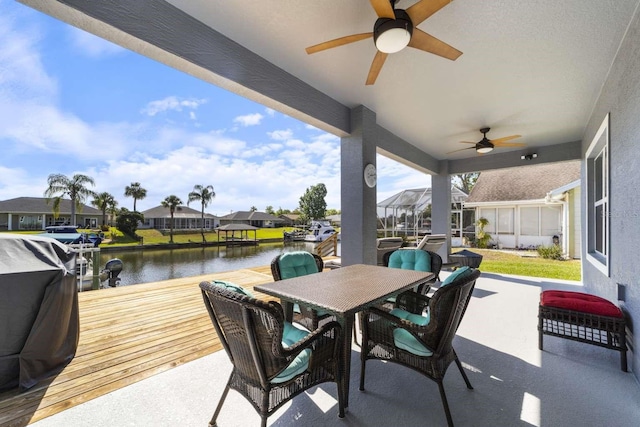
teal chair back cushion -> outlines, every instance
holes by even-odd
[[[291,252],[281,255],[278,261],[280,272],[281,279],[293,278],[319,272],[315,259],[310,253],[303,251],[298,251],[296,252]]]
[[[243,295],[248,296],[253,298],[254,296],[251,292],[245,289],[240,286],[230,282],[219,280],[212,280],[211,283],[216,286],[224,288],[232,291],[237,292]]]
[[[462,267],[457,269],[446,278],[441,284],[441,286],[445,286],[451,283],[457,279],[469,275],[473,272],[468,266],[464,266]]]
[[[431,258],[428,252],[421,250],[400,249],[393,252],[390,256],[388,266],[394,268],[419,271],[430,272],[432,271],[431,266]]]

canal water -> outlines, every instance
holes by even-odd
[[[100,257],[101,270],[109,259],[118,258],[123,262],[123,269],[119,276],[121,280],[120,285],[130,285],[207,274],[252,267],[269,265],[274,257],[282,253],[301,250],[313,251],[313,243],[301,242],[291,242],[286,244],[280,243],[269,244],[263,243],[257,246],[233,247],[216,247],[177,249],[168,250],[164,249],[156,250],[149,249],[132,251],[102,252]]]

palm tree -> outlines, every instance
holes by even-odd
[[[174,214],[177,209],[180,209],[179,206],[182,205],[182,201],[178,197],[174,195],[170,195],[164,199],[161,203],[162,206],[169,209],[171,217],[170,224],[170,243],[173,243],[173,232],[174,218]]]
[[[94,196],[94,200],[90,203],[94,206],[102,211],[102,225],[106,225],[106,219],[107,211],[112,212],[114,211],[118,204],[113,195],[107,192],[103,192]]]
[[[195,185],[192,192],[188,193],[188,201],[187,206],[190,202],[199,200],[201,203],[201,228],[202,240],[204,244],[206,241],[204,231],[204,210],[215,197],[216,194],[212,185],[207,185],[206,187],[202,185]]]
[[[130,186],[126,186],[124,195],[127,197],[133,197],[134,201],[133,209],[134,213],[136,210],[136,204],[137,200],[141,200],[145,198],[147,194],[147,190],[141,187],[141,184],[138,182],[132,182]]]
[[[71,200],[71,220],[73,225],[77,225],[76,218],[76,211],[81,212],[83,204],[88,197],[95,196],[96,193],[89,189],[87,185],[95,186],[94,178],[81,174],[74,174],[71,179],[62,174],[50,174],[47,180],[48,186],[44,193],[47,203],[53,202],[53,210],[54,218],[58,218],[59,214],[61,200],[67,195]]]

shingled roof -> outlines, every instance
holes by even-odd
[[[19,197],[17,198],[0,201],[0,212],[4,213],[27,214],[52,214],[53,202],[47,203],[47,198],[25,197]],[[61,199],[60,204],[59,213],[63,215],[69,215],[71,212],[71,200],[67,199]],[[101,215],[101,211],[90,206],[82,204],[82,212],[77,212],[77,214],[92,215]]]
[[[268,221],[279,222],[284,221],[280,218],[263,212],[255,211],[237,211],[221,217],[220,219],[224,221]]]
[[[170,209],[160,205],[153,208],[141,212],[145,218],[170,218],[171,216]],[[185,206],[178,206],[174,213],[174,218],[201,218],[201,211],[193,209],[189,207]],[[204,217],[207,218],[217,218],[213,215],[205,212]]]
[[[494,170],[481,172],[475,185],[465,203],[508,201],[535,200],[541,200],[551,191],[580,179],[581,160],[575,160],[566,162],[550,163]]]

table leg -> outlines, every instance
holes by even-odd
[[[350,371],[351,366],[352,335],[355,315],[351,314],[343,318],[337,318],[338,321],[342,327],[343,345],[342,363],[343,371],[341,387],[344,399],[344,407],[347,408],[349,404]]]
[[[287,322],[292,323],[293,321],[293,311],[294,305],[291,301],[281,300],[281,304],[283,308],[285,319]]]

